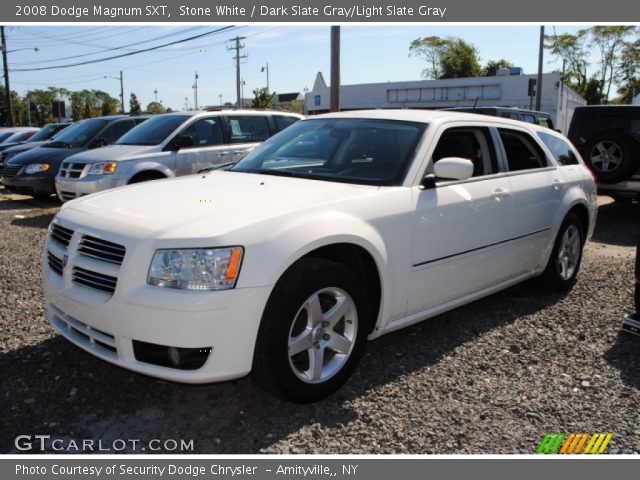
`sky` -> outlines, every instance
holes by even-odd
[[[322,72],[328,83],[330,76],[330,26],[296,26],[254,25],[236,27],[202,38],[127,57],[79,66],[35,71],[19,71],[25,69],[56,66],[99,59],[172,42],[222,28],[214,25],[146,26],[84,26],[11,26],[6,29],[11,88],[23,95],[30,89],[54,86],[72,90],[100,89],[119,99],[120,90],[119,71],[123,71],[125,99],[128,109],[129,93],[135,93],[143,107],[156,98],[165,106],[178,110],[194,107],[194,75],[198,73],[198,103],[200,107],[236,101],[236,71],[229,40],[237,36],[245,37],[241,69],[244,97],[252,97],[252,90],[266,86],[266,72],[260,71],[269,63],[269,89],[278,93],[301,92],[312,89],[317,72]],[[413,39],[432,35],[461,38],[477,47],[482,64],[503,58],[524,69],[524,73],[537,73],[539,27],[531,25],[510,26],[400,25],[376,26],[341,26],[341,84],[351,84],[417,80],[426,65],[423,60],[409,55],[409,45]],[[546,34],[573,33],[586,26],[546,25]],[[544,71],[562,70],[562,61],[545,52]]]

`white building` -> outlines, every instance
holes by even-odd
[[[535,99],[528,96],[529,79],[535,79],[537,75],[502,75],[482,77],[378,83],[340,86],[340,110],[405,108],[424,109],[433,109],[460,106],[502,106],[529,109],[535,105]],[[586,104],[585,100],[573,90],[561,83],[561,73],[553,73],[543,74],[542,86],[541,110],[550,114],[557,128],[566,133],[575,107]],[[330,89],[319,71],[312,90],[305,95],[305,114],[313,114],[328,112],[330,107]]]

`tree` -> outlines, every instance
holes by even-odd
[[[270,93],[268,89],[265,86],[264,88],[258,89],[253,90],[254,98],[252,101],[252,108],[268,109],[272,109],[274,105],[274,98],[277,93]]]
[[[619,56],[625,45],[625,40],[626,36],[634,31],[636,27],[630,26],[595,26],[590,29],[592,38],[592,45],[597,46],[600,52],[600,72],[601,94],[606,101],[609,97],[611,88],[619,63]]]
[[[423,58],[428,63],[428,67],[422,71],[422,75],[426,78],[439,79],[469,77],[476,77],[481,75],[482,71],[479,63],[478,52],[475,46],[461,39],[453,38],[444,38],[434,36],[414,40],[410,46],[410,54]]]
[[[631,103],[636,94],[640,94],[640,39],[633,42],[626,42],[620,55],[620,64],[618,74],[616,80],[619,85],[618,92],[619,96],[615,100],[616,103],[621,103],[626,104]]]
[[[424,59],[428,65],[421,73],[424,78],[432,79],[436,79],[440,78],[441,72],[441,59],[448,42],[447,40],[437,36],[428,36],[430,37],[419,38],[412,41],[409,48],[410,54]]]
[[[141,106],[139,102],[135,93],[131,93],[130,96],[130,113],[133,114],[140,114],[141,112]]]
[[[509,68],[513,66],[510,62],[504,59],[496,60],[489,60],[482,70],[482,76],[488,77],[496,75],[499,68]]]
[[[482,73],[478,58],[478,52],[475,46],[460,39],[449,40],[443,53],[440,61],[441,71],[440,78],[444,79],[453,78],[476,77],[481,76]]]
[[[158,102],[153,101],[148,104],[145,111],[153,114],[165,113],[166,111],[162,104]]]
[[[589,65],[587,59],[589,55],[588,48],[588,36],[589,32],[586,28],[578,31],[576,35],[569,34],[553,35],[545,35],[545,41],[544,48],[548,50],[554,55],[566,61],[566,67],[564,81],[567,85],[581,94],[583,93],[588,79],[587,74],[587,68]]]

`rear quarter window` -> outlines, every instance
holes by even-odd
[[[509,171],[516,171],[529,170],[548,167],[546,155],[543,150],[530,134],[521,131],[501,128],[498,130],[506,154]]]
[[[561,165],[571,165],[580,164],[573,150],[567,141],[555,136],[542,132],[538,132],[538,136],[550,151],[557,162]]]

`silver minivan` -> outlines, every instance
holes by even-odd
[[[177,112],[152,117],[120,138],[114,145],[73,155],[64,161],[55,180],[58,197],[64,202],[88,194],[133,183],[192,174],[212,166],[235,163],[261,142],[304,117],[298,114],[276,111],[220,110],[218,111]]]

